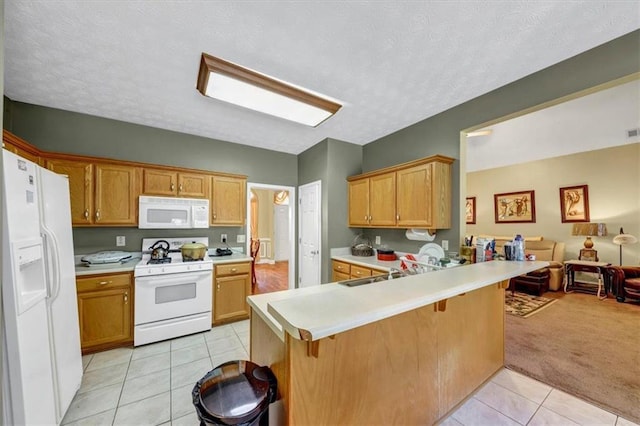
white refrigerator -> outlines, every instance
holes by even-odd
[[[59,425],[81,383],[82,367],[76,294],[73,244],[71,224],[69,182],[65,176],[58,175],[12,153],[3,150],[3,187],[2,282],[4,339],[3,346],[3,423],[14,425]]]

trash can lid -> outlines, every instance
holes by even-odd
[[[261,413],[268,407],[270,395],[270,386],[267,375],[264,370],[269,367],[261,367],[249,361],[239,360],[225,363],[213,369],[197,382],[192,392],[193,402],[200,416],[213,421],[220,421],[226,424],[240,424],[250,421]]]

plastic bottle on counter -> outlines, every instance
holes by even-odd
[[[524,261],[525,259],[525,244],[524,240],[520,234],[517,234],[514,240],[515,250],[515,260],[518,261]]]

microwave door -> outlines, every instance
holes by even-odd
[[[177,207],[162,205],[147,205],[140,211],[143,216],[139,222],[139,228],[146,229],[181,229],[190,228],[190,214],[188,207]]]

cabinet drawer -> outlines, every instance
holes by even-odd
[[[351,270],[351,265],[347,263],[339,261],[333,260],[332,263],[332,267],[334,271],[345,274],[349,275]]]
[[[351,274],[350,272],[351,277],[355,278],[360,277],[365,277],[370,276],[372,275],[371,270],[371,269],[354,265],[351,265]]]
[[[82,292],[116,288],[127,287],[131,285],[131,274],[127,273],[122,274],[104,275],[76,278],[77,292]]]
[[[250,263],[246,262],[248,263],[227,264],[220,265],[216,265],[215,270],[215,275],[216,277],[228,275],[242,274],[246,274],[250,273]]]
[[[375,269],[371,269],[371,274],[372,276],[383,275],[388,275],[388,271],[381,270]]]

